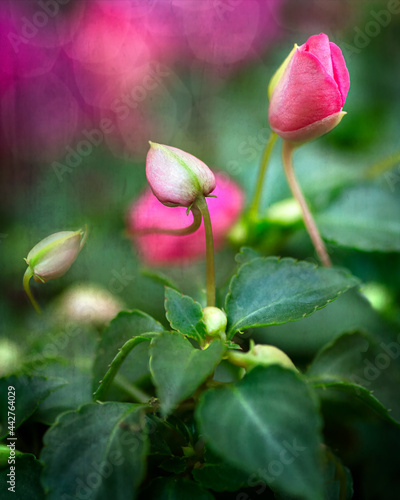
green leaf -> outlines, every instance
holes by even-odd
[[[14,430],[18,427],[33,414],[38,407],[40,403],[50,396],[51,393],[65,386],[69,382],[60,378],[51,378],[35,376],[21,375],[14,375],[0,379],[0,394],[3,394],[0,404],[0,438],[6,437],[9,433],[8,426],[8,416],[13,417]],[[9,401],[11,406],[8,405],[8,392],[13,399]],[[7,391],[9,387],[12,387],[11,392]]]
[[[249,262],[255,258],[257,258],[261,257],[260,253],[253,249],[254,248],[246,247],[242,247],[239,252],[235,257],[235,261],[240,265],[242,265],[248,262]]]
[[[150,269],[143,269],[140,271],[142,275],[148,278],[154,282],[155,283],[160,284],[165,287],[169,287],[177,291],[179,291],[179,286],[169,277],[160,271],[155,272],[154,270]]]
[[[143,342],[148,341],[152,339],[152,334],[148,334],[145,336],[140,336],[134,337],[127,341],[118,351],[118,353],[112,361],[108,370],[101,381],[99,386],[94,394],[93,399],[96,400],[104,400],[111,385],[119,369],[126,358],[135,347]]]
[[[328,460],[324,465],[324,478],[325,482],[324,486],[325,490],[325,500],[351,500],[353,496],[353,482],[350,470],[342,465],[339,459],[330,452]]]
[[[47,500],[60,500],[84,497],[87,500],[123,500],[136,498],[136,490],[144,475],[147,442],[145,428],[145,417],[143,405],[120,403],[108,403],[100,404],[90,403],[75,411],[63,414],[56,423],[44,436],[44,446],[40,458],[44,465],[42,481],[47,493]]]
[[[38,368],[36,372],[51,377],[59,377],[68,382],[62,387],[48,396],[39,406],[34,416],[34,419],[43,423],[50,425],[54,423],[59,414],[65,411],[76,409],[84,404],[92,401],[92,397],[90,373],[90,367],[78,365],[69,360],[58,360],[50,359],[44,361]]]
[[[0,468],[5,467],[7,467],[9,456],[10,458],[10,448],[5,444],[0,444]],[[14,449],[14,453],[16,457],[22,456],[24,454],[16,449]]]
[[[2,500],[45,500],[45,495],[40,482],[40,475],[42,470],[42,466],[38,460],[31,454],[21,454],[15,457],[15,464],[10,464],[6,467],[0,470],[0,488]],[[9,490],[11,484],[6,482],[11,478],[6,475],[10,473],[10,466],[15,467],[15,491]]]
[[[318,412],[316,400],[305,382],[296,373],[276,365],[266,367],[256,367],[239,382],[222,388],[209,390],[204,394],[196,412],[196,418],[202,435],[209,447],[228,463],[250,474],[253,482],[258,479],[267,483],[272,489],[284,494],[291,494],[304,500],[319,500],[323,498],[323,488],[319,466],[322,422]]]
[[[351,500],[353,493],[353,483],[351,473],[331,451],[328,447],[323,446],[323,469],[324,491],[324,500]],[[297,500],[298,498],[291,495],[286,495],[276,494],[275,496],[276,500]]]
[[[400,344],[396,338],[391,341],[377,341],[371,336],[359,333],[352,333],[343,335],[322,349],[310,367],[307,373],[317,384],[319,380],[324,385],[335,382],[341,382],[346,384],[338,385],[334,388],[347,392],[351,391],[378,414],[384,418],[388,418],[387,412],[381,405],[389,409],[391,417],[400,423],[400,402],[398,396],[398,388],[400,384]],[[354,386],[352,388],[348,387],[349,384]],[[374,396],[370,395],[373,390]]]
[[[166,420],[160,418],[155,415],[149,414],[147,417],[149,444],[150,444],[149,454],[163,456],[182,455],[182,448],[188,445],[189,438],[186,434],[187,429],[181,421],[179,429]]]
[[[300,321],[261,328],[254,330],[252,336],[256,343],[269,344],[276,346],[292,357],[300,356],[311,361],[320,349],[340,335],[361,328],[375,333],[382,329],[382,320],[363,295],[354,289],[353,289],[340,296],[326,307],[317,311],[312,315],[305,318]]]
[[[190,297],[182,294],[171,288],[166,287],[165,292],[165,302],[166,316],[171,325],[171,327],[185,335],[194,339],[201,345],[203,345],[207,334],[205,325],[203,322],[203,315],[201,305]]]
[[[106,373],[110,365],[118,353],[120,348],[129,340],[134,337],[142,336],[147,337],[147,335],[142,335],[152,332],[159,332],[163,331],[162,325],[150,316],[137,310],[131,311],[122,311],[112,320],[107,328],[103,333],[98,346],[97,353],[93,368],[93,391],[97,390],[100,381]]]
[[[158,337],[152,340],[150,366],[156,388],[157,395],[160,400],[162,415],[166,416],[183,400],[188,397],[211,375],[222,358],[225,348],[219,340],[213,341],[205,350],[197,349],[183,336],[177,332],[164,332]]]
[[[206,462],[199,467],[195,467],[192,472],[193,477],[197,481],[206,489],[210,489],[217,492],[228,491],[235,491],[248,484],[248,474],[239,469],[228,464],[215,455],[207,449],[205,453]]]
[[[316,221],[323,237],[340,245],[366,251],[396,252],[400,251],[400,199],[398,195],[385,189],[369,185],[361,185],[344,190],[340,195],[326,210],[317,216]]]
[[[312,385],[321,400],[327,400],[329,399],[336,400],[339,393],[346,397],[347,396],[353,407],[358,406],[364,407],[369,409],[381,418],[397,425],[399,423],[394,420],[386,407],[382,405],[380,401],[375,398],[372,392],[359,385],[345,382],[333,381],[328,378],[319,378],[313,381]]]
[[[140,497],[140,500],[181,500],[185,499],[196,500],[213,500],[214,498],[212,494],[204,490],[195,483],[182,478],[160,478],[153,480],[149,487],[145,489]]]
[[[186,457],[184,457],[172,456],[163,461],[160,465],[160,468],[168,472],[174,473],[175,474],[179,474],[183,473],[186,469],[188,465],[188,461]]]
[[[241,266],[237,274],[232,278],[227,297],[225,309],[228,317],[228,325],[227,336],[229,340],[236,332],[245,328],[274,325],[297,320],[307,316],[322,308],[335,299],[342,293],[355,286],[359,283],[358,279],[341,269],[317,267],[305,261],[297,262],[290,258],[267,257],[254,259]]]

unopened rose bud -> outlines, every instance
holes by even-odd
[[[68,270],[76,259],[86,240],[87,234],[87,227],[76,231],[66,231],[55,233],[47,237],[34,246],[25,260],[29,267],[25,273],[23,282],[25,290],[36,310],[40,312],[39,308],[31,295],[29,287],[29,281],[32,276],[35,281],[44,283],[50,280],[56,279],[64,275]]]
[[[207,335],[213,337],[225,337],[225,333],[227,324],[227,317],[225,313],[220,309],[212,306],[208,306],[203,309],[203,321],[206,325]]]
[[[264,345],[260,344],[256,345],[252,342],[250,350],[245,353],[234,350],[229,352],[229,360],[235,365],[243,367],[248,371],[257,366],[267,366],[277,364],[295,371],[299,371],[297,369],[289,357],[282,351],[276,347],[271,345]]]
[[[272,78],[268,90],[270,100],[269,111],[269,120],[272,130],[285,140],[302,143],[316,138],[332,130],[341,120],[345,113],[342,109],[345,103],[350,84],[349,74],[340,48],[335,44],[329,41],[328,36],[322,33],[309,38],[306,43],[300,46],[296,45],[284,62]]]
[[[200,196],[206,196],[214,190],[216,183],[214,175],[207,165],[192,155],[177,148],[158,144],[150,142],[151,147],[147,155],[146,164],[146,173],[147,179],[154,194],[160,202],[167,206],[180,206],[189,207]]]

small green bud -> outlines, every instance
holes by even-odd
[[[297,372],[297,369],[289,357],[282,351],[276,347],[271,345],[265,345],[259,344],[255,345],[252,341],[250,350],[245,353],[238,351],[229,351],[229,360],[234,364],[242,367],[249,371],[257,366],[267,366],[277,364],[293,370]]]
[[[24,276],[23,284],[26,292],[37,312],[41,312],[33,297],[29,288],[29,281],[32,276],[35,281],[44,283],[50,280],[56,279],[64,275],[75,261],[87,238],[87,225],[85,228],[75,231],[64,231],[53,234],[45,238],[32,248],[25,260],[29,267],[27,269]]]
[[[227,324],[227,318],[225,313],[220,309],[216,307],[208,306],[203,309],[203,321],[206,325],[207,335],[213,337],[225,337],[225,332]]]

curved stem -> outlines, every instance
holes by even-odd
[[[42,312],[39,306],[33,296],[30,289],[29,282],[33,274],[31,267],[28,267],[24,275],[23,280],[23,285],[24,289],[36,312],[40,314]]]
[[[151,337],[147,337],[144,335],[131,338],[120,348],[117,354],[109,366],[108,370],[101,381],[100,381],[97,389],[93,396],[93,401],[98,401],[105,400],[107,395],[108,391],[117,375],[118,371],[126,358],[136,346],[143,342],[151,340]],[[145,402],[149,401],[150,397],[148,397],[146,401],[139,401],[141,402]],[[131,388],[134,386],[130,386]]]
[[[201,224],[202,218],[201,213],[199,209],[195,204],[190,209],[193,215],[193,221],[191,225],[187,227],[183,228],[175,229],[169,229],[158,227],[153,227],[142,229],[134,230],[130,231],[130,234],[135,235],[158,234],[165,234],[177,236],[181,236],[191,234],[198,230]]]
[[[206,281],[207,303],[207,307],[215,306],[215,275],[214,252],[213,235],[211,221],[207,204],[204,196],[200,196],[195,202],[203,217],[204,223],[206,242]]]
[[[295,176],[293,167],[292,158],[293,151],[295,146],[286,141],[283,141],[282,153],[283,165],[285,173],[288,183],[293,195],[298,202],[301,208],[305,225],[308,232],[313,243],[320,260],[325,267],[331,267],[332,264],[312,215],[299,185]]]
[[[270,136],[266,144],[261,161],[256,186],[256,188],[252,203],[249,210],[249,214],[254,218],[257,216],[261,199],[265,175],[272,150],[278,136],[275,132],[271,132]]]

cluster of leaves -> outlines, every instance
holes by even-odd
[[[202,317],[202,307],[198,302],[170,287],[165,287],[165,308],[170,330],[144,312],[136,310],[120,312],[96,340],[94,334],[77,326],[68,333],[49,336],[47,345],[57,346],[51,355],[43,356],[44,349],[32,347],[29,361],[15,374],[0,378],[0,388],[5,394],[9,385],[15,387],[17,441],[23,444],[16,457],[18,498],[58,500],[119,498],[174,499],[251,498],[258,494],[262,498],[318,500],[352,498],[352,475],[331,448],[334,443],[325,438],[323,430],[339,411],[353,413],[363,419],[377,418],[395,427],[400,417],[400,407],[393,387],[400,374],[396,359],[400,353],[400,345],[391,338],[378,338],[365,332],[345,332],[323,348],[303,373],[275,365],[256,367],[247,372],[230,363],[228,354],[231,349],[246,349],[248,334],[281,327],[272,325],[292,326],[316,317],[333,306],[328,304],[343,294],[335,303],[342,304],[344,299],[364,302],[357,290],[360,281],[342,268],[319,268],[310,263],[289,258],[261,257],[253,250],[244,248],[237,258],[238,268],[231,280],[222,305],[228,317],[226,338],[209,338]],[[0,485],[7,492],[8,450],[4,441],[0,448]],[[3,400],[0,409],[1,439],[7,438],[7,401]]]

